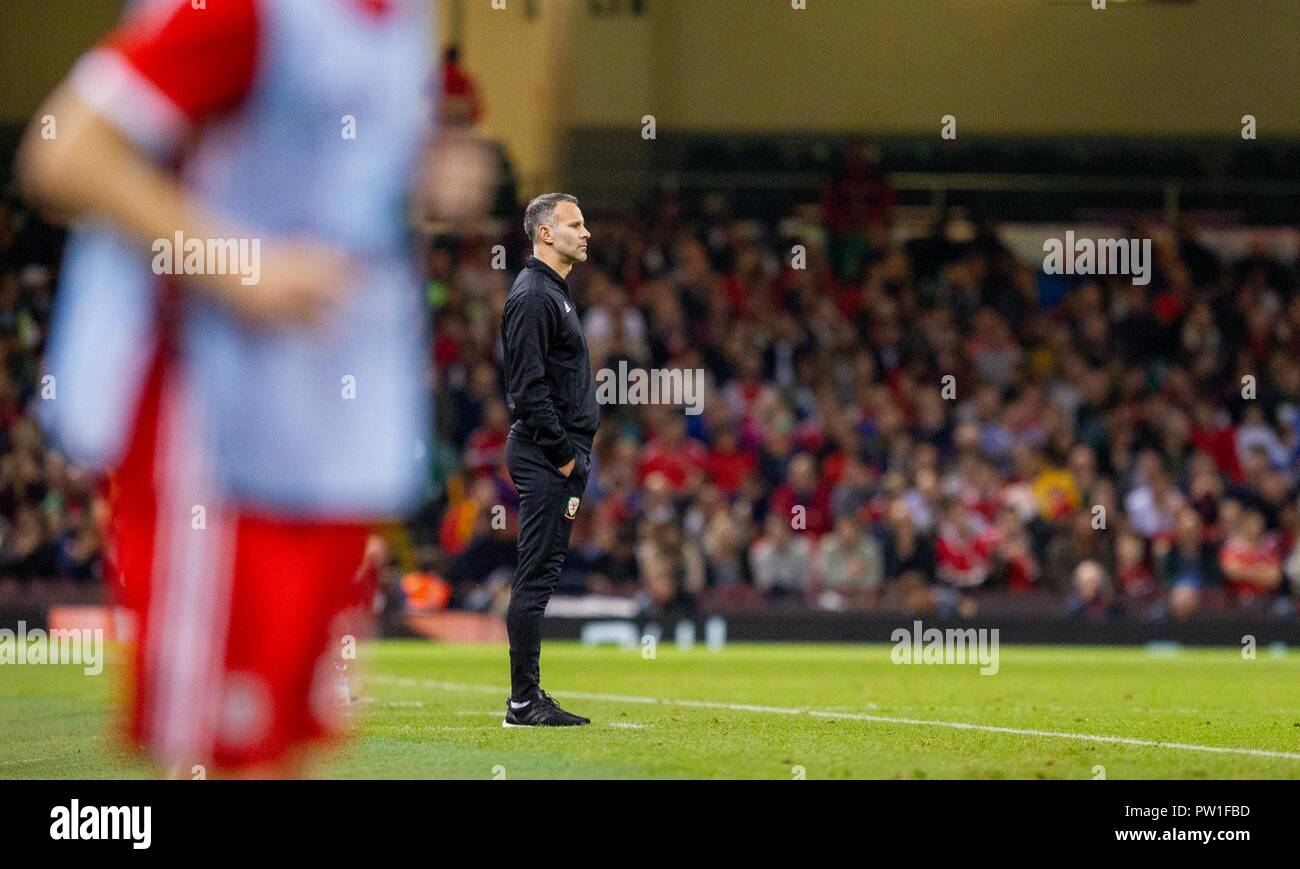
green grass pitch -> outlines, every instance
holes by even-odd
[[[544,685],[564,706],[594,719],[587,729],[502,729],[507,655],[501,646],[450,646],[418,641],[383,641],[361,646],[355,740],[315,767],[318,777],[371,778],[888,778],[1300,778],[1300,654],[1261,651],[1248,661],[1236,649],[1183,649],[1162,655],[1135,648],[1002,646],[998,674],[981,677],[978,665],[895,665],[888,645],[733,644],[718,652],[661,645],[652,661],[640,652],[548,641],[543,654]],[[117,659],[112,656],[103,676],[87,677],[75,666],[0,666],[0,778],[87,778],[148,776],[152,769],[120,751],[109,725]]]

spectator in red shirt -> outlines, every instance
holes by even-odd
[[[737,495],[745,478],[753,474],[757,465],[753,454],[739,450],[737,436],[734,430],[724,428],[714,434],[712,446],[704,460],[704,469],[710,480],[721,491],[729,497]]]
[[[940,581],[957,588],[971,588],[983,584],[991,570],[991,558],[995,536],[973,515],[959,498],[949,498],[945,506],[936,549],[938,565],[936,573]]]
[[[1273,537],[1265,534],[1265,518],[1259,510],[1252,509],[1246,511],[1237,526],[1237,533],[1228,539],[1220,553],[1220,567],[1229,589],[1241,600],[1262,596],[1274,591],[1279,587],[1282,577],[1281,558]]]
[[[1191,442],[1198,451],[1206,452],[1213,457],[1218,470],[1233,480],[1241,480],[1242,470],[1238,457],[1235,432],[1226,413],[1218,411],[1213,403],[1207,399],[1197,402],[1194,413],[1195,419],[1191,434]]]
[[[1028,532],[1013,506],[1005,506],[998,514],[995,543],[995,558],[1004,573],[1007,588],[1014,592],[1028,591],[1036,587],[1040,572],[1039,562],[1034,554]]]
[[[509,413],[504,402],[496,400],[487,404],[484,423],[471,433],[467,441],[464,462],[466,470],[477,476],[494,474],[504,463],[504,452],[510,426]]]
[[[647,445],[639,472],[639,478],[643,483],[649,475],[657,472],[662,474],[675,492],[683,492],[689,485],[694,486],[697,477],[707,461],[705,450],[697,441],[686,436],[685,421],[680,415],[674,414],[662,418],[654,436]]]
[[[819,537],[831,529],[830,488],[817,479],[815,460],[807,454],[800,453],[791,460],[784,483],[774,490],[769,501],[769,514],[781,516],[784,520],[793,522],[792,528],[798,533]],[[795,507],[802,507],[802,511],[796,512]],[[801,514],[804,522],[798,522]]]

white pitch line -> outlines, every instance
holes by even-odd
[[[16,766],[37,763],[42,763],[48,761],[55,760],[74,759],[79,757],[79,754],[66,754],[64,755],[57,755],[23,759],[0,762],[0,767]]]
[[[830,711],[804,707],[779,707],[692,700],[676,700],[639,696],[602,694],[570,691],[555,691],[555,696],[594,701],[617,702],[790,715],[797,715],[916,726],[941,727],[982,732],[1155,748],[1300,760],[1300,753],[1249,748],[1213,746],[1150,740],[1138,738],[1030,729],[981,724]],[[376,675],[368,678],[377,683],[456,692],[500,694],[507,689],[495,686],[389,677]]]
[[[1216,753],[1237,754],[1266,757],[1300,760],[1300,753],[1257,749],[1199,745],[1149,740],[1137,738],[1038,730],[933,720],[900,718],[848,713],[836,713],[809,709],[808,714],[815,717],[842,718],[854,720],[927,726],[1027,736],[1069,739],[1104,743]]]

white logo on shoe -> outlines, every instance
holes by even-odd
[[[521,709],[526,707],[530,705],[532,701],[525,701],[521,703],[517,703],[511,699],[509,702],[511,709]]]

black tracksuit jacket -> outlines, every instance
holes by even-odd
[[[565,279],[538,258],[531,256],[513,284],[504,309],[501,329],[507,382],[507,403],[512,415],[512,436],[537,444],[554,467],[561,467],[575,456],[576,445],[589,451],[600,417],[592,371],[578,313]]]

